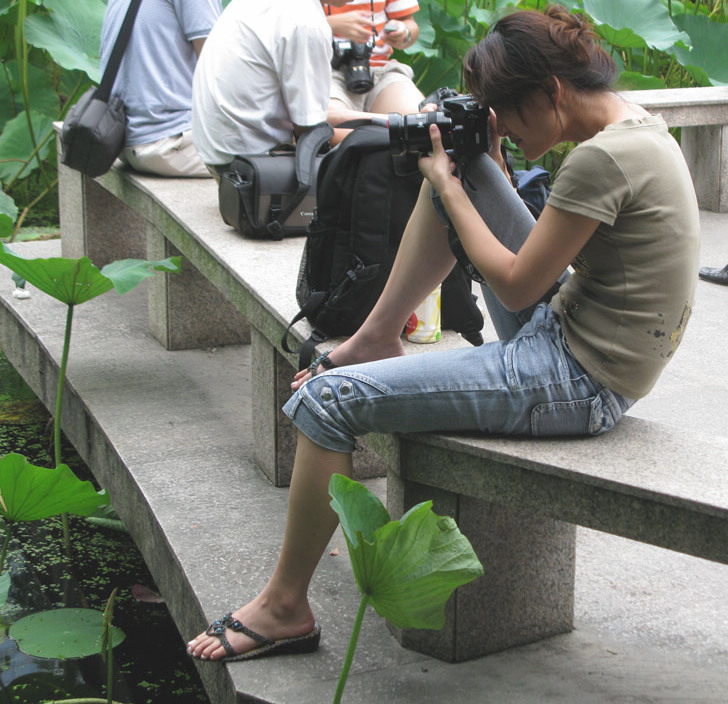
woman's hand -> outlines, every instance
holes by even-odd
[[[359,43],[365,43],[373,36],[371,14],[364,12],[352,11],[339,14],[326,16],[333,33],[338,36]]]
[[[462,189],[461,181],[454,176],[455,164],[447,154],[443,146],[441,133],[437,125],[431,124],[429,128],[429,134],[432,144],[432,156],[424,156],[419,159],[418,165],[421,172],[440,195],[448,187],[454,185]]]

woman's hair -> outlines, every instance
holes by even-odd
[[[501,109],[520,109],[524,101],[537,90],[544,90],[550,98],[553,92],[552,77],[556,77],[581,91],[608,91],[617,73],[613,59],[596,43],[597,36],[584,18],[569,12],[560,5],[551,5],[543,13],[536,11],[518,11],[506,16],[496,23],[483,40],[469,50],[464,60],[464,74],[468,88],[481,105]]]

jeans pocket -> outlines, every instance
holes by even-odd
[[[596,396],[581,400],[547,402],[536,405],[531,412],[531,429],[534,437],[564,436],[577,435],[599,435],[612,429],[622,415],[621,411],[612,404],[605,401],[608,390],[602,390]]]

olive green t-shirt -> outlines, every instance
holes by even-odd
[[[699,241],[699,213],[691,177],[679,147],[659,115],[616,122],[573,149],[558,172],[548,202],[551,206],[599,220],[597,229],[572,264],[573,274],[551,301],[560,318],[571,351],[590,374],[613,391],[636,400],[649,392],[681,341],[692,308],[697,277]]]

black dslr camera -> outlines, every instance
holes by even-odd
[[[430,125],[436,124],[441,131],[444,149],[451,150],[456,160],[487,152],[490,146],[489,107],[480,105],[471,95],[458,95],[453,89],[440,89],[434,94],[426,99],[422,103],[433,102],[438,104],[438,111],[403,115],[391,112],[388,116],[388,123],[391,153],[395,156],[416,155],[431,153],[432,147],[429,132]]]
[[[371,76],[369,59],[374,47],[374,41],[373,37],[365,43],[360,43],[342,39],[333,39],[333,54],[331,62],[332,69],[337,70],[345,66],[345,84],[348,91],[355,94],[363,94],[369,92],[373,86],[373,81]]]

